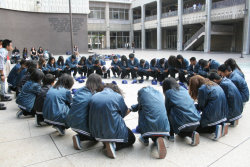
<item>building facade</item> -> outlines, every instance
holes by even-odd
[[[72,4],[74,32],[73,40],[75,45],[79,46],[80,52],[87,52],[88,49],[114,49],[131,47],[134,42],[135,48],[144,49],[171,50],[185,51],[187,50],[208,52],[212,51],[235,52],[241,52],[245,54],[249,54],[250,39],[250,5],[249,0],[71,0]],[[68,0],[0,0],[0,39],[5,38],[15,39],[15,45],[21,48],[35,46],[35,47],[42,46],[57,54],[65,52],[70,49],[69,19],[68,12]]]
[[[69,11],[69,0],[0,0],[0,39],[4,39],[8,38],[13,40],[13,45],[17,47],[21,51],[25,46],[29,50],[34,46],[37,50],[40,46],[54,54],[65,54],[66,52],[71,50],[70,26]],[[88,42],[87,19],[89,11],[89,1],[81,0],[72,0],[73,26],[73,38],[74,44],[78,46],[81,53],[88,53]]]

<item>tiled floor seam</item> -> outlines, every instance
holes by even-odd
[[[57,149],[61,156],[62,158],[63,156],[61,152],[57,146],[51,135],[49,134],[50,137],[52,141]]]
[[[0,144],[13,142],[18,141],[24,140],[37,137],[45,136],[49,135],[47,134],[43,135],[31,137],[28,137],[14,140],[8,141],[6,141],[0,142]]]
[[[209,167],[218,161],[222,158],[224,157],[234,150],[242,144],[249,140],[250,138],[249,136],[248,138],[236,146],[234,147],[223,155],[216,160],[207,166]]]
[[[42,163],[47,162],[58,159],[62,158],[63,157],[58,157],[56,158],[50,159],[43,161],[38,162],[31,164],[26,165],[23,167],[30,167],[28,166],[36,165]]]

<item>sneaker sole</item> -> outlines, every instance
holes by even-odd
[[[197,146],[200,142],[200,137],[199,133],[195,133],[194,140],[196,141],[191,145],[193,146]]]
[[[107,152],[107,156],[114,159],[116,158],[115,152],[111,150],[113,149],[110,147],[110,143],[109,142],[105,142],[106,150]]]
[[[82,149],[79,142],[78,141],[76,136],[74,136],[72,137],[73,141],[73,144],[75,149],[77,150],[81,150]]]
[[[157,140],[157,144],[159,156],[159,159],[164,159],[166,157],[167,151],[165,146],[164,141],[162,137],[159,137]]]
[[[224,136],[228,134],[228,130],[229,124],[225,123],[227,124],[224,126],[223,125],[222,136]]]
[[[215,138],[213,140],[217,141],[221,136],[222,131],[222,127],[223,126],[219,125],[219,129],[217,133],[216,135],[215,133]],[[218,125],[217,124],[217,126],[218,126]]]

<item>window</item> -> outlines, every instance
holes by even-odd
[[[129,20],[129,16],[128,9],[120,9],[110,8],[110,19],[117,20]]]
[[[90,8],[90,12],[88,16],[88,18],[97,19],[105,19],[105,8],[100,8],[94,7],[96,8]]]

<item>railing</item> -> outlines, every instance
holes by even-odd
[[[162,18],[164,18],[172,16],[177,16],[178,15],[178,11],[169,11],[171,12],[164,13],[162,14]]]
[[[205,31],[205,26],[201,27],[188,41],[184,44],[184,49],[189,45],[197,38],[199,37],[199,35]]]
[[[151,16],[145,17],[145,21],[149,21],[156,20],[157,19],[157,15],[155,15]]]
[[[197,5],[196,8],[192,7],[186,8],[183,10],[183,14],[187,14],[196,12],[205,11],[205,5],[200,5],[202,6]]]
[[[232,6],[240,5],[241,4],[245,4],[246,2],[246,0],[226,0],[222,1],[216,2],[212,4],[212,9],[221,8]]]
[[[134,24],[142,22],[141,21],[141,19],[135,19],[133,22]]]

